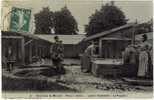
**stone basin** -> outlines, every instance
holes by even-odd
[[[20,77],[30,77],[41,76],[50,77],[55,76],[60,74],[64,74],[64,72],[62,73],[58,73],[56,69],[57,68],[49,67],[39,67],[37,68],[26,68],[18,69],[18,70],[13,72],[14,75]]]

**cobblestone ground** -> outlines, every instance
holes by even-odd
[[[11,74],[3,70],[3,75],[9,77],[15,78],[14,73],[16,73],[26,69],[26,70],[30,70],[26,77],[27,78],[31,78],[41,80],[46,80],[49,82],[55,82],[60,85],[63,86],[67,87],[71,89],[76,90],[79,92],[100,92],[104,91],[127,92],[144,92],[151,93],[153,89],[152,86],[137,86],[129,85],[120,79],[107,78],[95,77],[90,73],[85,73],[81,72],[80,67],[80,66],[81,65],[77,64],[70,63],[64,66],[66,70],[66,74],[61,75],[59,79],[59,75],[48,76],[44,76],[40,74],[40,69],[44,68],[45,67],[29,68],[25,68],[15,69]]]
[[[90,73],[85,73],[81,72],[80,67],[81,66],[77,66],[73,65],[75,66],[65,66],[65,67],[67,71],[65,75],[62,75],[60,81],[58,83],[77,90],[81,92],[85,92],[98,91],[98,92],[103,90],[104,91],[115,91],[119,92],[128,91],[144,92],[148,92],[152,91],[152,86],[135,86],[129,85],[124,82],[120,79],[104,78],[102,78],[98,77],[100,78],[95,77]]]

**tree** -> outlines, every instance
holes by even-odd
[[[98,11],[97,9],[94,14],[93,14],[89,17],[90,21],[89,21],[88,25],[85,25],[85,31],[87,34],[87,36],[93,35],[98,33],[101,32],[112,29],[113,28],[123,25],[127,23],[127,21],[124,14],[119,8],[115,6],[113,2],[110,3],[112,4],[106,4],[105,6],[103,5],[101,9]]]
[[[66,8],[68,7],[64,7],[60,10],[62,11],[58,11],[54,13],[54,24],[55,34],[61,34],[66,35],[73,34],[77,34],[78,28],[77,23],[75,19],[71,14],[71,12]]]
[[[53,16],[53,12],[50,11],[48,7],[44,8],[43,9],[43,10],[36,14],[35,15],[35,34],[51,34],[51,28],[53,28],[53,21],[52,20]]]

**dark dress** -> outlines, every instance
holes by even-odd
[[[124,63],[123,72],[123,76],[130,77],[136,77],[137,75],[137,71],[138,67],[137,69],[138,63],[137,65],[138,60],[137,62],[138,56],[137,50],[133,47],[131,46],[130,46],[126,47],[126,48],[124,52]]]
[[[81,69],[83,72],[87,72],[91,71],[91,64],[92,56],[94,52],[94,47],[93,46],[89,46],[85,51],[81,58]]]
[[[61,70],[63,69],[62,62],[64,57],[63,50],[64,52],[64,48],[63,45],[57,42],[56,42],[52,45],[51,50],[51,56],[53,65],[54,65],[59,72],[61,72]]]

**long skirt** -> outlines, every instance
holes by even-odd
[[[84,71],[82,70],[87,71],[91,71],[91,60],[89,56],[85,54],[83,54],[83,56],[81,58],[81,70]]]
[[[61,60],[57,59],[52,59],[52,62],[54,66],[55,66],[58,73],[64,73],[64,68]]]
[[[146,51],[142,51],[141,53],[140,51],[139,58],[139,62],[138,75],[139,77],[143,77],[147,75],[148,69],[148,59],[149,61],[148,53]]]

